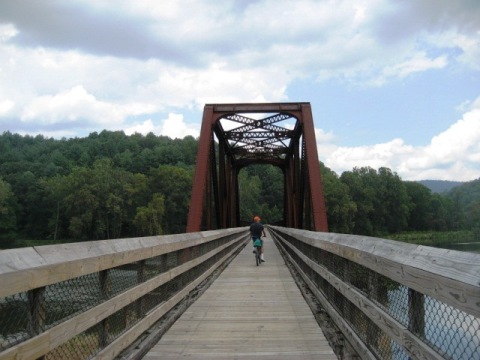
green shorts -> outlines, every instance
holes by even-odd
[[[253,246],[256,247],[262,247],[263,245],[263,240],[262,240],[259,238],[254,238],[252,239],[253,241]]]

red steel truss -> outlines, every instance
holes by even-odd
[[[310,103],[303,102],[299,103],[209,104],[205,105],[197,154],[196,165],[186,232],[235,227],[240,226],[239,205],[238,176],[240,169],[251,164],[271,164],[280,167],[284,175],[284,214],[283,225],[287,227],[300,228],[316,231],[328,231],[326,211],[312,115]],[[293,126],[283,127],[275,124],[287,121],[294,122]]]

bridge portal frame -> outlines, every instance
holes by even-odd
[[[186,232],[193,232],[240,226],[238,175],[242,168],[251,164],[270,164],[280,167],[284,176],[284,226],[309,230],[328,232],[328,226],[322,181],[316,143],[313,119],[310,103],[306,102],[291,103],[205,104],[197,153],[195,171]],[[220,121],[222,119],[235,121],[244,124],[234,129],[225,131]],[[282,128],[273,124],[286,119],[296,119],[293,129]],[[261,119],[248,118],[242,114],[274,114]],[[215,135],[219,143],[215,144]]]

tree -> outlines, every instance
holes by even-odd
[[[381,235],[385,233],[392,233],[402,231],[407,227],[407,223],[410,205],[409,198],[405,187],[398,175],[387,168],[380,168],[378,172],[370,167],[364,167],[362,168],[356,168],[351,172],[344,172],[340,178],[342,182],[348,186],[351,195],[357,206],[357,210],[355,220],[354,233],[366,235]]]
[[[366,176],[374,170],[365,168],[361,169],[356,168],[352,171],[343,172],[340,178],[341,182],[348,187],[350,196],[355,203],[358,211],[355,213],[354,222],[353,233],[360,235],[373,235],[375,232],[374,214],[375,206],[375,192],[374,187],[368,185],[365,179]]]
[[[325,201],[327,212],[327,216],[329,231],[341,233],[352,233],[354,229],[357,210],[357,205],[352,199],[350,195],[348,186],[341,181],[336,173],[332,171],[321,163],[320,165],[322,176],[322,180],[325,197]]]
[[[251,222],[254,215],[261,215],[263,221],[268,220],[268,218],[264,214],[260,204],[262,203],[260,198],[261,188],[262,185],[259,176],[255,175],[251,176],[246,169],[242,169],[238,175],[239,192],[240,210],[240,219],[247,222]]]
[[[0,249],[4,248],[8,248],[15,240],[16,221],[16,214],[15,210],[16,204],[15,197],[11,189],[10,184],[6,183],[0,176]]]
[[[480,233],[480,200],[476,200],[469,203],[466,208],[466,223],[469,229],[472,229],[476,231],[476,233]]]
[[[382,209],[381,211],[384,221],[383,228],[380,230],[387,233],[394,233],[402,231],[406,229],[408,224],[408,220],[409,210],[411,206],[410,199],[408,196],[406,188],[399,176],[387,168],[383,167],[378,170],[379,186],[377,194],[377,198],[382,200],[378,203],[378,207]]]
[[[164,232],[168,234],[185,232],[192,185],[193,172],[186,169],[170,165],[162,165],[157,168],[150,171],[151,191],[154,193],[160,193],[164,195],[165,203],[165,213],[162,225]]]
[[[408,181],[404,183],[411,205],[408,218],[408,229],[415,231],[423,231],[430,230],[430,225],[428,219],[431,218],[431,210],[430,206],[432,198],[432,191],[425,186],[417,182]]]
[[[61,183],[56,185],[57,190],[61,189],[65,196],[61,201],[65,219],[69,222],[68,233],[76,240],[88,240],[118,238],[122,235],[122,227],[125,220],[126,211],[124,190],[126,182],[130,181],[131,174],[122,170],[114,168],[111,160],[103,158],[96,161],[92,168],[83,167],[74,169],[69,175],[61,179]]]
[[[164,197],[162,194],[155,193],[152,199],[146,207],[138,207],[136,215],[133,222],[137,230],[137,236],[145,236],[162,235],[162,227],[161,225],[165,210]]]

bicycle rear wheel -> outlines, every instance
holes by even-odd
[[[255,253],[256,265],[259,266],[261,264],[260,249],[257,247],[255,247]]]

